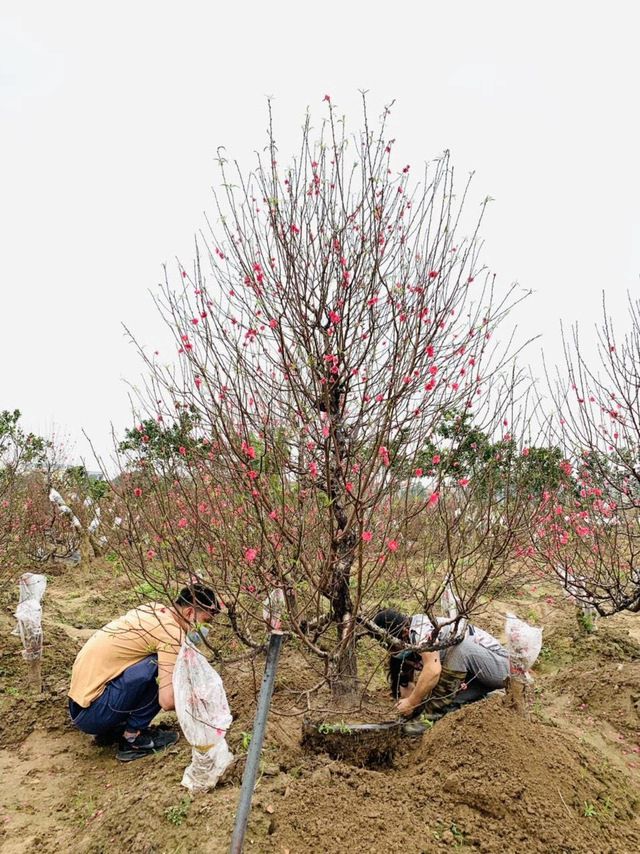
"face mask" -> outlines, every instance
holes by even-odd
[[[201,645],[203,641],[208,635],[210,630],[207,626],[201,626],[200,628],[190,631],[187,636],[192,643],[196,645]]]

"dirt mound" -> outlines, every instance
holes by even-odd
[[[636,797],[599,754],[581,747],[551,726],[522,721],[494,701],[476,704],[448,717],[433,727],[413,754],[405,757],[396,771],[372,771],[329,762],[289,786],[281,822],[276,808],[270,843],[263,850],[306,850],[339,851],[357,838],[357,850],[378,850],[387,852],[434,851],[449,845],[490,853],[511,850],[522,852],[633,852],[640,846],[640,825],[635,817]]]
[[[574,705],[587,714],[609,721],[614,726],[632,737],[637,736],[640,729],[640,660],[633,662],[603,662],[598,665],[592,661],[582,662],[565,669],[549,680],[549,684],[556,692],[572,697]]]
[[[44,650],[42,666],[43,670],[43,691],[41,695],[35,695],[27,684],[27,668],[21,656],[21,644],[19,638],[11,637],[9,633],[14,623],[3,616],[0,620],[0,634],[7,640],[4,648],[0,650],[0,747],[20,744],[23,739],[36,729],[60,730],[67,725],[66,699],[69,669],[80,643],[73,641],[60,627],[45,625],[47,643]]]
[[[624,632],[610,628],[600,628],[597,633],[588,635],[581,634],[574,646],[575,656],[580,658],[593,657],[602,660],[631,661],[640,659],[640,644],[632,638],[628,632]]]
[[[508,828],[514,848],[529,846],[526,850],[555,851],[625,851],[635,846],[610,848],[609,833],[613,826],[620,827],[633,818],[636,799],[602,758],[592,751],[585,750],[553,728],[540,723],[527,723],[493,703],[476,705],[443,721],[425,741],[418,758],[419,770],[409,770],[418,790],[428,799],[435,788],[471,816],[483,816],[482,832],[470,833],[469,841],[483,846],[483,835],[488,830],[495,841]],[[640,841],[640,827],[636,827],[635,844]]]
[[[545,629],[544,638],[544,649],[538,663],[544,671],[545,658],[552,665],[566,664],[590,659],[594,661],[632,661],[640,659],[640,645],[625,628],[611,626],[610,624],[600,626],[595,634],[586,634],[580,630],[573,615],[565,611],[556,613],[552,624]]]

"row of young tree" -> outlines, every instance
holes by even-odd
[[[11,570],[40,563],[92,557],[102,553],[107,541],[99,534],[101,503],[109,491],[108,483],[100,477],[90,476],[84,467],[67,463],[63,445],[54,438],[44,438],[22,428],[20,410],[0,411],[0,570]]]
[[[369,618],[382,603],[407,602],[435,618],[446,592],[455,629],[479,614],[487,600],[534,577],[554,578],[576,600],[604,615],[640,608],[639,544],[640,498],[640,303],[630,303],[631,331],[618,343],[606,315],[595,362],[584,359],[577,336],[566,342],[567,375],[552,383],[552,407],[517,369],[518,348],[505,329],[521,293],[513,287],[503,295],[481,260],[479,232],[485,204],[476,223],[464,218],[469,182],[458,188],[448,154],[429,164],[415,183],[408,165],[397,166],[387,127],[388,112],[371,128],[365,103],[363,132],[351,138],[328,98],[328,115],[316,140],[307,118],[298,157],[282,168],[271,123],[266,148],[249,176],[220,157],[222,189],[216,196],[217,226],[199,237],[193,267],[179,267],[176,285],[166,276],[154,302],[175,342],[176,358],[167,366],[141,346],[147,380],[138,402],[139,421],[118,446],[118,476],[105,465],[105,494],[94,496],[88,476],[77,503],[101,522],[101,536],[134,578],[166,596],[199,578],[215,588],[225,603],[235,635],[251,654],[264,645],[261,599],[277,590],[284,601],[286,631],[321,662],[335,699],[353,698],[358,679],[356,643],[361,633],[376,630]],[[29,489],[37,471],[50,495],[52,479],[42,467],[48,445],[19,431],[16,415],[4,414],[0,484],[2,560],[12,556],[32,518]],[[72,515],[83,532],[91,525],[73,506]],[[56,505],[56,524],[75,525]]]

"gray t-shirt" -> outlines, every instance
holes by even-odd
[[[423,614],[417,614],[412,617],[410,627],[410,640],[411,644],[416,645],[426,642],[434,629],[434,625],[427,615]],[[448,625],[443,627],[438,635],[438,641],[446,640],[450,635],[452,626]],[[448,648],[439,650],[440,659],[442,663]]]
[[[485,649],[495,653],[501,653],[505,651],[499,641],[489,633],[475,626],[468,625],[465,630],[464,637],[465,641],[471,641]],[[433,624],[426,614],[418,614],[412,617],[410,628],[410,643],[417,645],[427,641],[434,628]],[[443,641],[450,637],[454,624],[443,626],[438,635],[438,640]],[[446,655],[452,647],[451,646],[438,651],[442,663]],[[448,621],[444,619],[438,620],[439,624]]]

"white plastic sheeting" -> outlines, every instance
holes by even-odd
[[[65,506],[65,503],[62,497],[58,491],[52,488],[49,494],[49,500],[53,503],[59,506]]]
[[[542,629],[534,627],[519,619],[514,614],[508,614],[506,619],[505,630],[507,641],[507,647],[510,657],[512,673],[521,674],[531,669],[538,657],[542,646]]]
[[[449,583],[448,585],[447,583],[441,597],[441,608],[443,613],[450,619],[455,619],[458,614],[458,608],[456,598]]]
[[[267,598],[263,602],[263,619],[272,633],[282,633],[282,613],[285,607],[285,596],[282,588],[276,587],[269,591]]]
[[[47,580],[45,575],[27,572],[23,574],[19,580],[19,604],[31,599],[40,603],[44,596],[47,584]],[[12,635],[18,636],[20,633],[19,624],[12,630]]]
[[[173,673],[173,684],[175,708],[179,723],[187,740],[192,745],[192,762],[185,770],[181,784],[194,793],[214,788],[222,774],[232,761],[233,757],[226,742],[226,732],[231,724],[232,718],[221,678],[205,657],[190,640],[186,639],[181,647]]]
[[[79,519],[65,502],[60,493],[56,490],[52,488],[49,493],[49,500],[57,506],[61,513],[71,516],[72,525],[78,530],[82,530],[82,525]],[[100,508],[96,506],[93,518],[88,527],[88,532],[93,535],[100,526]],[[95,502],[89,497],[83,501],[83,507],[91,507]],[[70,497],[77,500],[77,495],[73,492]]]
[[[20,636],[23,646],[23,658],[27,661],[38,661],[42,655],[43,638],[42,631],[42,609],[40,603],[35,599],[31,598],[19,603],[15,612]]]
[[[232,762],[234,758],[224,738],[222,738],[218,744],[206,750],[193,747],[191,763],[185,770],[180,784],[193,793],[208,791],[214,788],[222,775]]]
[[[101,514],[100,507],[96,507],[94,512],[94,516],[88,527],[88,531],[90,534],[94,534],[100,526],[100,516]]]

